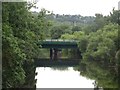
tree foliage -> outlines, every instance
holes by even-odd
[[[13,3],[8,2],[4,2],[2,5],[3,9],[2,10],[2,22],[3,26],[2,43],[2,51],[3,72],[3,88],[17,88],[26,87],[33,88],[35,84],[34,81],[35,68],[34,65],[34,58],[40,56],[40,49],[38,45],[37,44],[38,41],[43,39],[46,37],[45,34],[47,29],[50,25],[50,24],[45,18],[46,11],[45,10],[41,10],[41,12],[37,15],[39,16],[34,16],[29,10],[31,6],[27,3],[23,2],[19,3],[20,2],[11,2]]]
[[[98,32],[90,33],[90,34],[86,36],[82,39],[80,41],[78,45],[82,53],[83,58],[82,63],[86,64],[86,71],[83,72],[83,75],[87,76],[92,79],[94,79],[98,82],[98,86],[105,88],[117,88],[118,86],[117,77],[116,79],[117,75],[118,69],[117,71],[118,66],[115,64],[118,64],[117,60],[115,58],[117,50],[117,43],[116,45],[118,38],[118,34],[117,29],[118,31],[118,26],[119,25],[110,23],[111,24],[109,24],[98,30],[96,31]],[[84,39],[85,41],[87,43],[82,44],[83,42]],[[105,69],[106,71],[103,70]],[[84,38],[86,37],[86,39]],[[114,75],[113,73],[114,71]],[[98,67],[100,68],[97,68]]]
[[[77,31],[72,34],[63,34],[61,37],[61,38],[66,39],[72,39],[80,41],[78,43],[79,50],[82,52],[82,59],[80,64],[79,67],[80,74],[89,78],[96,80],[99,87],[108,88],[118,88],[118,78],[119,80],[118,68],[120,64],[119,63],[119,59],[118,61],[119,55],[118,57],[119,50],[118,46],[119,46],[119,35],[118,26],[119,28],[118,18],[117,16],[119,11],[117,11],[113,10],[113,14],[112,12],[110,16],[104,16],[100,14],[96,14],[95,16],[96,16],[93,24],[87,26],[82,28],[82,31]]]

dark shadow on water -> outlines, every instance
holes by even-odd
[[[55,66],[50,68],[53,70],[57,70],[62,71],[67,71],[68,69],[68,67],[64,66],[60,67],[62,66]]]

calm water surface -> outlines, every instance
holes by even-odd
[[[35,77],[37,80],[36,88],[94,88],[94,80],[91,80],[85,77],[81,76],[79,71],[77,71],[73,70],[73,67],[69,67],[68,70],[55,70],[49,67],[44,67],[46,68],[42,67],[37,67],[36,70],[36,72],[38,72],[37,76]]]

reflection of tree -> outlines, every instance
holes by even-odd
[[[95,80],[93,84],[94,84],[94,90],[99,90],[98,84]]]
[[[95,88],[98,88],[99,85],[99,87],[108,88],[116,88],[118,84],[117,81],[116,77],[116,73],[112,73],[115,71],[113,71],[114,69],[109,68],[105,68],[105,65],[104,68],[101,64],[97,64],[100,62],[91,61],[88,61],[80,63],[79,70],[81,75],[87,77],[91,79],[96,80],[94,84],[95,86]],[[94,89],[96,90],[98,89]]]
[[[97,81],[99,87],[108,88],[117,88],[118,86],[118,79],[117,75],[120,76],[116,73],[118,72],[117,67],[117,63],[119,66],[119,63],[117,61],[117,56],[116,52],[118,52],[117,47],[118,40],[117,31],[117,27],[119,27],[115,24],[110,23],[110,24],[104,26],[104,27],[97,31],[93,33],[90,33],[88,37],[88,35],[86,35],[85,39],[84,38],[80,40],[79,47],[81,51],[82,49],[82,57],[83,57],[81,61],[82,64],[79,65],[79,71],[81,72],[80,74],[89,78],[92,79],[96,80],[96,83]],[[84,40],[86,40],[86,42],[84,44],[83,41]],[[85,48],[82,47],[85,46]],[[116,59],[115,57],[116,55]]]

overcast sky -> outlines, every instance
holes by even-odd
[[[115,7],[115,9],[118,9],[118,3],[120,0],[38,0],[37,6],[38,8],[39,9],[35,11],[39,11],[42,9],[40,8],[45,8],[46,10],[53,11],[53,13],[58,14],[70,14],[72,15],[79,14],[83,16],[94,16],[96,12],[97,13],[100,13],[104,15],[108,15],[111,10],[112,12],[113,7]],[[34,11],[34,9],[31,10]]]

